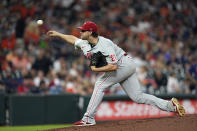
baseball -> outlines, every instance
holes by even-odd
[[[43,20],[37,20],[37,24],[40,25],[44,24],[43,23]]]

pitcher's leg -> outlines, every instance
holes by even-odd
[[[84,121],[91,123],[95,123],[95,119],[94,119],[96,112],[97,109],[102,100],[104,95],[104,91],[108,86],[107,81],[109,78],[110,77],[106,77],[104,78],[100,77],[96,82],[95,85],[94,90],[89,103],[87,109],[87,110],[82,119]]]
[[[141,91],[139,82],[137,78],[135,72],[134,74],[130,76],[127,80],[123,81],[121,84],[123,88],[130,98],[137,103],[142,103],[152,105],[157,107],[161,109],[161,110],[168,111],[168,112],[171,111],[171,112],[174,111],[174,108],[171,102],[169,101],[158,98],[152,95],[146,94]]]

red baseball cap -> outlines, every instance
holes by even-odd
[[[83,27],[76,27],[79,29],[84,31],[88,31],[97,32],[98,31],[98,27],[97,26],[94,22],[90,21],[85,22],[82,26]]]

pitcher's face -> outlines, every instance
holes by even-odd
[[[80,35],[81,33],[81,39],[86,40],[88,39],[91,34],[91,33],[92,32],[88,31],[81,30]]]

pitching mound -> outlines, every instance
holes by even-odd
[[[94,126],[82,127],[73,127],[61,128],[46,130],[49,131],[197,131],[197,115],[187,115],[183,117],[176,116],[172,117],[155,118],[149,119],[127,120],[115,121],[113,121],[101,123],[98,123],[98,124]]]

